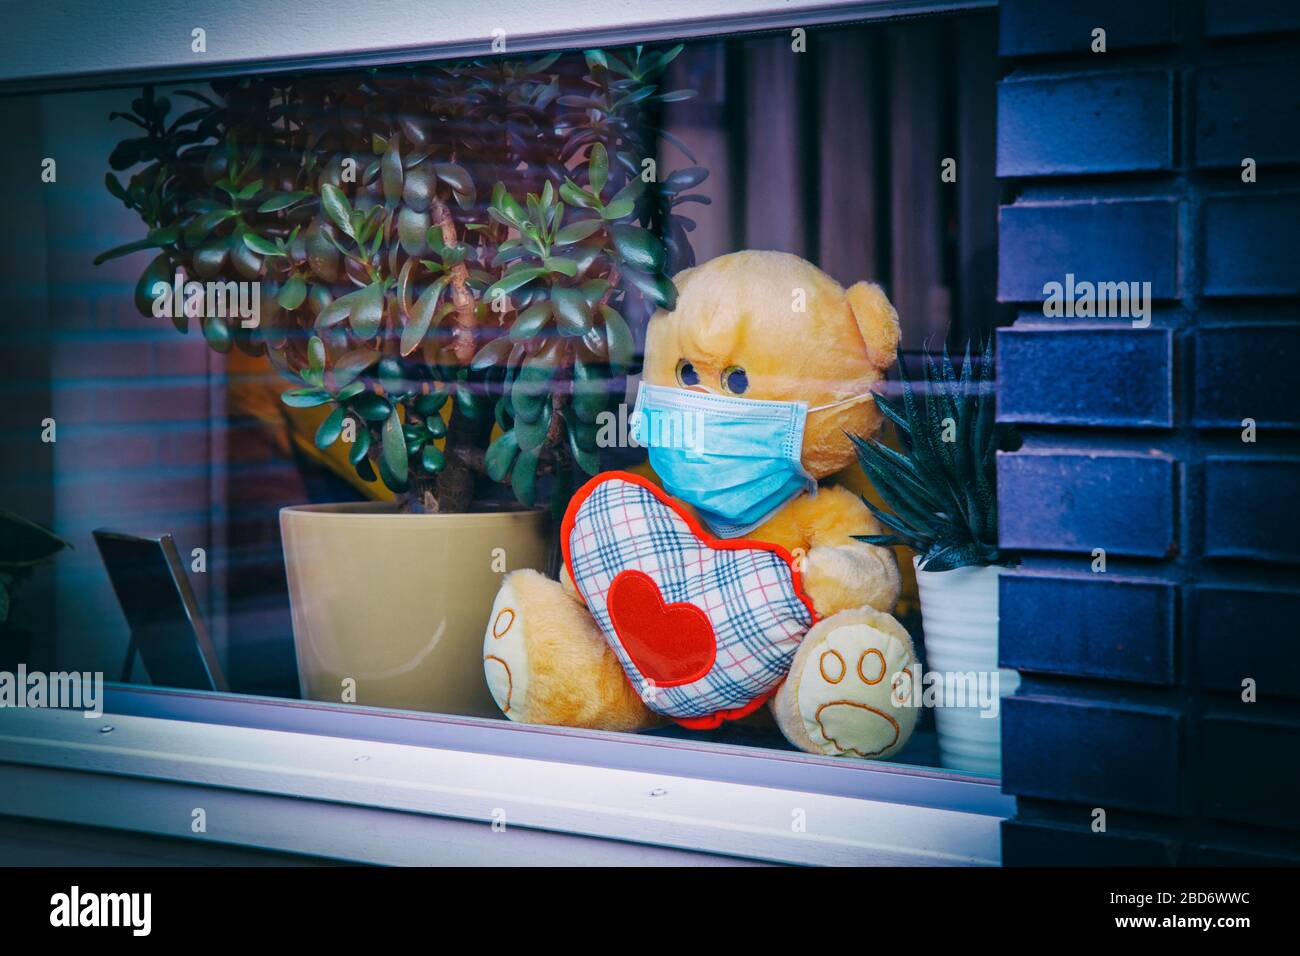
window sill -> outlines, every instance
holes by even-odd
[[[1013,807],[991,782],[872,764],[547,728],[520,727],[499,722],[214,695],[111,688],[105,715],[97,720],[69,711],[9,710],[0,714],[0,813],[19,816],[378,864],[678,863],[750,861],[797,864],[912,865],[995,865],[1000,861],[999,825]],[[204,810],[206,833],[191,832],[196,807]]]

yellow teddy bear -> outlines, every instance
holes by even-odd
[[[870,393],[897,359],[898,315],[879,286],[861,281],[847,290],[813,265],[791,254],[747,250],[723,256],[679,274],[676,308],[655,313],[648,326],[644,369],[634,420],[662,489],[622,472],[598,476],[574,498],[561,531],[567,564],[558,583],[528,569],[506,575],[484,637],[485,676],[504,715],[521,722],[626,731],[645,729],[671,719],[690,727],[711,727],[769,703],[781,730],[794,746],[815,754],[884,757],[901,750],[916,723],[916,711],[893,692],[895,676],[916,668],[910,636],[890,614],[900,594],[900,574],[892,552],[854,539],[883,531],[859,497],[842,487],[817,484],[854,461],[849,434],[871,436],[883,422]]]

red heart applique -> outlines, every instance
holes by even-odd
[[[713,666],[717,651],[717,640],[710,619],[703,609],[688,603],[666,603],[656,582],[643,571],[629,569],[619,573],[611,583],[607,598],[607,607],[611,621],[624,649],[642,675],[657,686],[670,687],[691,683],[705,676]]]

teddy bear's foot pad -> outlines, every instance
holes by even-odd
[[[614,730],[638,730],[658,723],[625,676],[621,666],[585,607],[559,583],[533,570],[523,569],[505,575],[486,626],[483,642],[484,679],[502,714],[517,722]]]
[[[529,670],[522,601],[514,584],[508,576],[496,596],[484,638],[484,673],[489,690],[498,706],[506,716],[519,719],[527,698]]]
[[[907,741],[918,717],[916,708],[895,689],[895,678],[915,667],[910,640],[906,632],[891,616],[868,609],[839,612],[811,628],[791,670],[791,675],[776,696],[773,707],[779,723],[792,741],[810,752],[831,756],[882,757],[898,752]],[[902,681],[899,688],[910,687],[911,681]]]

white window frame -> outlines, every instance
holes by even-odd
[[[110,685],[103,715],[92,719],[75,710],[0,710],[0,814],[379,864],[568,863],[747,861],[790,864],[917,865],[995,865],[1000,862],[999,824],[1013,807],[992,781],[898,766],[737,747],[359,707]],[[194,831],[195,809],[202,809],[206,830]]]

